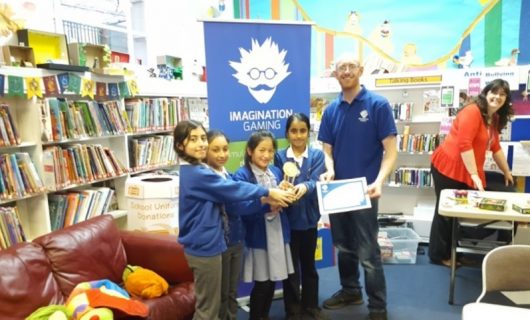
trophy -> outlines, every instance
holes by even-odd
[[[297,176],[300,174],[300,169],[299,171],[298,167],[295,162],[287,162],[283,165],[284,177],[285,180],[293,185]]]

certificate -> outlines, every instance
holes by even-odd
[[[349,211],[354,211],[369,208],[371,208],[371,202],[367,193],[367,186],[366,177],[352,179],[336,180],[328,182],[317,182],[317,191],[320,213],[323,214],[330,214]]]

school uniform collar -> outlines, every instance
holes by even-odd
[[[252,163],[250,163],[250,166],[251,170],[256,177],[264,177],[262,176],[274,177],[274,176],[271,171],[267,168],[266,170],[263,170]]]
[[[295,155],[293,150],[291,146],[289,146],[286,151],[286,157],[294,159],[298,158]],[[299,157],[308,158],[308,151],[309,147],[308,149],[307,145],[304,151]]]
[[[213,169],[215,168],[210,167],[214,172],[225,178],[227,178],[229,174],[227,170],[223,167],[221,170],[221,171]]]

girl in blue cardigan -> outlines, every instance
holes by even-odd
[[[299,173],[294,180],[294,190],[298,200],[292,205],[285,209],[291,229],[291,240],[290,244],[295,272],[293,287],[298,288],[302,285],[301,300],[302,313],[309,319],[329,319],[318,306],[319,289],[319,279],[315,264],[315,253],[317,242],[317,226],[320,216],[316,188],[316,183],[325,169],[324,153],[320,150],[312,148],[308,145],[310,126],[310,119],[304,113],[297,113],[290,116],[287,120],[285,132],[285,136],[289,142],[289,146],[276,154],[275,165],[282,169],[285,163],[290,162],[295,164],[299,168]]]
[[[281,280],[283,285],[283,295],[287,319],[298,318],[300,313],[299,306],[298,289],[293,287],[293,281],[294,271],[289,244],[290,231],[287,217],[279,206],[273,206],[269,211],[242,217],[246,230],[246,241],[247,251],[244,259],[243,278],[245,282],[255,281],[250,296],[250,320],[267,319],[273,298],[275,286],[275,282]],[[247,143],[245,155],[245,165],[235,173],[234,179],[244,181],[271,188],[277,187],[283,179],[281,171],[276,167],[269,164],[273,161],[277,145],[274,137],[271,132],[263,130],[252,133]]]
[[[259,211],[261,208],[261,203],[257,203],[258,207],[251,209],[256,203],[256,201],[241,203],[242,208],[233,208],[230,205],[226,211],[227,215],[227,220],[225,224],[225,239],[227,242],[227,250],[222,253],[222,270],[221,293],[221,304],[219,316],[219,320],[236,320],[237,316],[237,293],[240,277],[244,247],[244,228],[239,213],[250,213],[250,211]],[[210,130],[207,134],[208,141],[207,164],[219,175],[227,179],[233,179],[231,174],[226,170],[225,165],[229,158],[229,140],[222,131]]]
[[[206,132],[201,123],[191,120],[179,122],[174,131],[174,148],[180,159],[179,222],[179,241],[183,246],[188,263],[194,274],[196,305],[194,320],[207,320],[218,319],[220,304],[222,254],[226,249],[225,235],[222,220],[222,212],[223,204],[248,200],[260,199],[285,206],[292,201],[292,195],[288,192],[275,188],[266,188],[252,184],[233,181],[224,178],[217,174],[209,167],[203,163],[205,159],[208,145]]]

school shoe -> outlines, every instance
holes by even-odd
[[[305,309],[302,318],[302,320],[330,320],[330,319],[321,309],[317,307],[318,308],[309,308]]]
[[[362,292],[358,291],[352,294],[348,293],[341,289],[334,294],[328,299],[324,301],[323,306],[326,309],[339,309],[345,307],[349,305],[358,305],[363,304]]]
[[[387,311],[385,310],[381,311],[370,311],[368,319],[371,320],[387,320]]]

